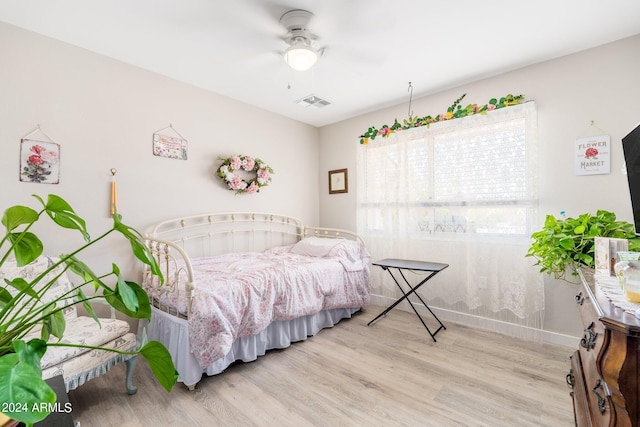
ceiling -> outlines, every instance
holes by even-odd
[[[0,20],[244,102],[319,127],[382,108],[409,101],[408,85],[411,81],[415,98],[490,76],[600,45],[640,33],[640,0],[468,0],[446,1],[402,0],[0,0]],[[315,14],[307,28],[319,38],[312,45],[326,50],[314,68],[305,72],[291,71],[281,57],[287,46],[282,38],[287,31],[279,22],[281,16],[291,9],[305,9]],[[322,108],[301,106],[296,101],[314,94],[332,103]]]

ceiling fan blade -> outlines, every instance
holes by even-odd
[[[251,52],[244,54],[225,56],[214,56],[210,63],[221,66],[225,65],[236,66],[246,62],[247,66],[251,62],[265,62],[265,60],[270,59],[274,62],[277,60],[282,60],[282,52],[274,51],[265,51],[261,52]]]
[[[337,61],[346,64],[350,63],[368,66],[381,66],[387,62],[386,56],[349,46],[339,46],[335,48],[331,47],[326,47],[322,48],[322,57],[318,60]]]

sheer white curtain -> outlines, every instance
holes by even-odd
[[[534,259],[525,257],[535,225],[537,201],[536,152],[537,116],[535,103],[528,102],[479,115],[437,123],[430,126],[397,132],[388,138],[380,137],[360,148],[358,159],[358,232],[363,236],[374,259],[403,258],[448,263],[450,267],[431,280],[420,292],[430,305],[453,312],[488,319],[501,330],[512,325],[518,326],[504,332],[539,340],[544,311],[544,292],[542,276],[533,265]],[[374,268],[374,295],[395,299],[400,295],[395,283],[380,268]]]

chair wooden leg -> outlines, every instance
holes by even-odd
[[[125,361],[126,365],[126,376],[125,383],[127,391],[129,395],[134,395],[137,391],[137,387],[133,385],[133,375],[137,361],[137,356],[135,356]]]

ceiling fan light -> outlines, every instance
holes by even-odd
[[[305,45],[294,45],[287,49],[284,54],[284,60],[291,68],[297,71],[305,71],[311,68],[318,60],[318,53],[312,47]]]

